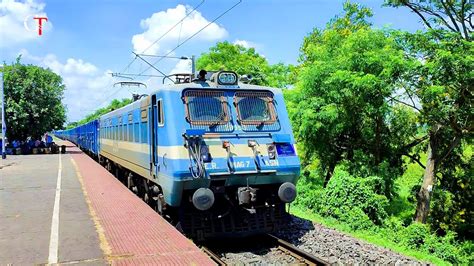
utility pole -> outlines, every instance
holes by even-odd
[[[2,128],[2,148],[1,146],[2,152],[2,159],[6,159],[5,143],[6,127],[5,110],[5,102],[3,80],[3,72],[0,72],[0,83],[1,103],[1,108]]]
[[[192,79],[194,79],[196,71],[195,66],[195,57],[193,54],[191,58],[192,64],[191,66],[192,70]]]

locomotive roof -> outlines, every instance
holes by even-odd
[[[239,89],[243,90],[247,89],[252,90],[264,90],[271,91],[275,94],[282,94],[281,89],[271,87],[256,85],[242,83],[238,83],[238,85],[217,85],[216,83],[206,80],[206,81],[186,83],[175,84],[171,84],[163,87],[159,89],[153,93],[164,90],[173,91],[181,91],[185,89],[193,88],[200,89],[209,89],[228,90],[232,90]]]
[[[161,87],[149,95],[118,109],[115,110],[101,116],[101,118],[107,118],[114,115],[114,114],[121,113],[125,111],[130,111],[139,107],[144,106],[149,104],[151,97],[149,96],[157,93],[161,91],[173,91],[178,92],[182,91],[186,89],[202,89],[225,90],[262,90],[271,91],[275,95],[282,94],[281,89],[271,87],[256,85],[242,83],[238,83],[238,85],[216,85],[216,83],[215,83],[208,80],[188,83],[172,84]]]

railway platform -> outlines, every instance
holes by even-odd
[[[72,144],[65,141],[67,148],[66,154],[54,154],[15,156],[10,156],[5,160],[0,160],[0,265],[62,264],[119,265],[214,265],[213,261],[192,242],[182,235],[102,167]]]

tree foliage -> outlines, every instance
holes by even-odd
[[[472,15],[473,2],[469,0],[435,0],[421,1],[399,0],[386,0],[386,5],[396,7],[406,7],[420,17],[426,27],[431,30],[440,29],[447,30],[457,34],[458,35],[467,40],[471,40],[474,27]]]
[[[32,65],[26,65],[21,63],[21,57],[18,57],[16,61],[10,65],[5,64],[2,70],[4,77],[4,88],[6,104],[6,108],[5,112],[7,127],[7,137],[11,140],[23,140],[30,136],[38,138],[46,132],[62,127],[66,118],[65,114],[66,110],[62,102],[63,94],[65,87],[60,76],[51,71],[51,70]]]
[[[420,121],[428,128],[428,151],[431,155],[426,163],[423,183],[418,194],[418,205],[416,217],[418,221],[425,222],[429,220],[434,224],[441,225],[440,219],[443,220],[438,203],[446,205],[445,199],[450,198],[450,210],[444,209],[448,212],[461,214],[460,219],[450,219],[449,226],[445,223],[445,229],[464,228],[470,230],[462,232],[473,237],[473,208],[468,202],[473,198],[472,192],[474,181],[468,169],[472,167],[472,153],[464,152],[472,145],[473,135],[473,115],[472,108],[474,76],[474,42],[463,39],[460,35],[443,30],[420,32],[413,34],[405,33],[400,38],[403,46],[406,50],[408,55],[419,60],[419,65],[416,72],[406,82],[407,93],[415,95],[419,100],[421,107],[419,111]],[[434,205],[438,211],[435,217],[428,218],[430,205]],[[434,189],[442,189],[434,195],[441,201],[429,202]],[[459,227],[462,223],[469,225]]]
[[[304,149],[306,158],[319,157],[327,182],[337,164],[344,161],[348,164],[351,173],[361,176],[381,175],[385,177],[385,182],[381,189],[388,198],[392,196],[394,178],[402,172],[402,155],[406,147],[416,134],[416,118],[411,111],[399,105],[391,105],[390,98],[397,92],[399,81],[407,70],[413,67],[413,62],[406,59],[403,50],[399,49],[395,41],[387,32],[371,29],[365,18],[371,15],[371,11],[354,4],[346,3],[344,7],[345,12],[344,16],[333,19],[324,30],[315,29],[304,39],[300,57],[301,63],[296,90],[287,92],[287,97],[291,103],[289,107],[295,132]]]
[[[226,41],[218,43],[209,49],[209,52],[201,54],[201,55],[197,61],[197,68],[212,71],[229,70],[234,71],[240,75],[250,75],[252,78],[251,83],[253,84],[284,88],[292,83],[292,71],[293,67],[290,65],[288,66],[281,63],[270,65],[266,59],[266,58],[256,52],[254,48],[246,48],[240,45],[234,44],[233,44]]]
[[[473,222],[474,211],[471,205],[474,182],[472,175],[472,153],[465,153],[466,149],[472,149],[472,141],[474,125],[472,108],[474,76],[474,46],[471,35],[473,27],[471,22],[472,14],[472,3],[463,0],[455,1],[432,0],[419,2],[397,1],[387,1],[390,6],[405,6],[417,14],[428,28],[427,32],[403,33],[397,38],[408,56],[419,61],[419,65],[409,78],[405,80],[406,93],[417,97],[422,108],[417,108],[420,114],[420,120],[428,130],[428,159],[426,163],[423,181],[417,196],[418,200],[415,220],[422,222],[429,221],[439,229],[454,229],[471,239],[474,235]],[[446,219],[446,213],[442,214],[440,209],[452,214],[459,219]],[[428,216],[432,204],[435,208],[434,216]],[[442,189],[434,193],[435,201],[431,203],[431,199],[434,189]]]
[[[100,116],[112,111],[118,109],[131,103],[133,99],[127,98],[121,99],[123,100],[114,99],[107,107],[101,108],[97,110],[93,113],[88,115],[83,119],[79,121],[75,122],[72,122],[67,125],[67,128],[73,128],[83,124],[85,124],[91,121],[98,119]]]
[[[335,170],[334,176],[330,181],[322,196],[319,200],[324,201],[318,205],[322,208],[319,211],[321,214],[338,218],[350,224],[355,229],[363,228],[366,229],[370,227],[374,224],[381,225],[387,216],[385,208],[388,203],[387,197],[373,192],[377,190],[382,181],[380,177],[374,176],[363,178],[352,177],[348,172],[339,168]]]

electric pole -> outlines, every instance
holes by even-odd
[[[5,143],[6,128],[5,109],[5,99],[4,95],[3,76],[3,72],[0,72],[0,84],[1,104],[1,108],[2,132],[2,145],[1,149],[2,155],[2,159],[6,159],[6,154],[5,147],[6,141]]]

